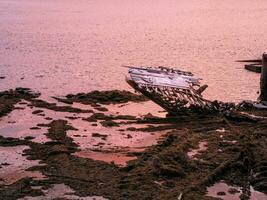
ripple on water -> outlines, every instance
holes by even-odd
[[[75,155],[108,162],[113,162],[119,165],[125,165],[127,161],[135,159],[137,157],[129,156],[128,157],[127,152],[139,152],[152,145],[157,144],[157,142],[167,131],[144,132],[140,131],[129,131],[126,129],[130,127],[139,128],[144,128],[148,125],[140,124],[131,124],[130,126],[125,124],[120,125],[120,127],[104,127],[99,124],[96,126],[91,126],[88,122],[79,118],[71,121],[69,123],[79,130],[68,131],[67,134],[70,137],[78,144],[81,151],[75,153]],[[94,135],[100,135],[97,137]]]
[[[37,126],[37,124],[43,123],[47,123],[47,120],[44,119],[44,116],[37,115],[31,113],[38,109],[36,109],[23,105],[22,109],[16,109],[11,112],[11,113],[4,117],[0,120],[0,135],[5,137],[22,138],[28,137],[30,136],[34,138],[33,141],[38,142],[44,142],[51,141],[43,134],[47,132],[47,128],[45,127],[39,127],[33,130],[32,128]]]
[[[58,112],[44,108],[29,107],[29,102],[24,101],[18,105],[22,108],[20,109],[16,109],[0,120],[0,135],[6,137],[10,137],[23,139],[29,137],[34,142],[44,143],[51,140],[44,134],[48,132],[47,127],[39,126],[37,124],[48,124],[51,120],[64,119],[73,127],[77,128],[77,130],[71,130],[67,131],[67,135],[73,139],[79,146],[80,152],[74,155],[110,162],[114,162],[119,165],[124,165],[129,160],[135,159],[136,157],[127,155],[127,152],[138,152],[145,149],[147,147],[156,144],[158,139],[159,139],[168,131],[163,131],[145,132],[136,130],[139,128],[147,128],[149,124],[127,124],[127,120],[116,120],[116,122],[120,123],[120,127],[103,127],[99,122],[94,123],[97,127],[82,119],[88,117],[89,113],[80,113]],[[131,115],[141,117],[148,113],[147,112],[145,105],[150,105],[149,103],[143,104],[135,104],[131,104],[109,105],[109,112],[105,112],[106,115]],[[77,107],[88,108],[92,109],[92,107],[85,105],[75,104],[72,106]],[[106,137],[93,137],[94,133],[103,135]],[[153,115],[159,113],[160,108],[153,111]],[[158,124],[153,126],[160,126]]]
[[[257,99],[256,92],[259,86],[259,75],[243,70],[242,64],[234,62],[234,60],[259,57],[266,49],[267,34],[264,28],[267,16],[265,0],[250,1],[246,0],[234,0],[215,1],[205,0],[200,1],[192,0],[158,0],[156,4],[149,1],[138,0],[129,2],[124,0],[108,1],[82,1],[78,4],[74,1],[30,1],[13,0],[12,3],[8,1],[0,1],[1,22],[0,43],[0,73],[8,78],[1,80],[0,89],[4,90],[20,86],[33,88],[47,96],[62,95],[98,89],[129,89],[124,80],[125,69],[120,65],[155,66],[172,66],[193,72],[203,78],[209,86],[206,93],[208,97],[221,100],[236,101],[243,99]]]
[[[72,120],[68,120],[70,124],[79,130],[71,130],[67,132],[67,135],[73,139],[78,144],[81,151],[75,153],[76,156],[109,162],[113,162],[118,165],[122,166],[126,165],[126,162],[137,158],[134,156],[129,156],[127,152],[139,152],[152,145],[157,144],[157,141],[168,131],[162,131],[146,132],[135,130],[139,128],[148,128],[149,124],[126,124],[127,120],[113,120],[120,124],[120,127],[104,127],[98,122],[94,122],[95,126],[93,126],[87,121],[81,119],[86,116],[87,118],[89,114],[83,114],[83,117],[79,114],[80,117],[77,117]],[[148,111],[153,110],[152,115],[159,117],[165,116],[166,113],[162,113],[160,107],[156,106],[156,109],[152,109],[154,103],[150,102],[135,103],[131,102],[126,104],[102,105],[109,110],[104,115],[129,115],[141,118],[146,115]],[[92,106],[79,103],[74,103],[72,106],[76,108],[94,110]],[[128,128],[133,128],[135,131],[128,130]],[[94,135],[99,135],[99,137],[95,137]],[[160,124],[156,125],[160,127]]]

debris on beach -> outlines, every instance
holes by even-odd
[[[190,72],[183,71],[175,69],[164,67],[152,68],[134,67],[128,66],[129,70],[126,79],[127,83],[137,91],[141,93],[167,111],[171,115],[177,115],[178,113],[190,111],[197,111],[218,112],[228,110],[235,109],[236,105],[232,103],[217,101],[218,100],[213,101],[207,100],[201,95],[208,86],[206,85],[200,85],[200,81],[201,79],[195,76]]]
[[[203,98],[201,94],[207,87],[207,85],[200,86],[200,78],[196,77],[190,72],[183,71],[165,67],[151,68],[133,67],[129,67],[128,76],[127,74],[126,79],[127,83],[135,89],[159,105],[170,113],[174,113],[182,109],[186,108],[193,107],[205,109],[212,109],[213,107],[211,102]]]
[[[191,111],[229,111],[239,109],[246,107],[254,107],[258,109],[266,109],[267,107],[267,54],[263,54],[262,59],[258,60],[243,60],[238,62],[257,62],[257,65],[261,65],[260,69],[261,75],[260,87],[261,91],[257,102],[244,101],[238,104],[218,101],[211,101],[204,98],[202,94],[208,86],[199,84],[201,79],[197,77],[190,72],[160,66],[156,68],[148,67],[141,67],[125,66],[129,69],[126,78],[126,82],[133,88],[166,110],[169,114],[174,115],[181,112],[190,110]]]

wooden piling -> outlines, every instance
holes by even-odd
[[[260,82],[260,90],[261,90],[259,98],[260,101],[264,101],[267,102],[267,53],[264,53],[262,57],[262,68]]]

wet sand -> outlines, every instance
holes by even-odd
[[[123,91],[92,92],[87,94],[68,95],[65,99],[57,99],[52,103],[39,99],[39,94],[27,89],[21,88],[0,93],[0,137],[1,159],[0,167],[1,177],[0,195],[2,199],[40,199],[44,198],[73,199],[171,199],[209,200],[219,198],[227,200],[236,199],[266,199],[267,187],[267,142],[266,138],[267,116],[267,111],[254,109],[247,103],[230,110],[219,112],[200,113],[195,111],[182,112],[176,117],[164,117],[165,113],[160,108],[152,113],[143,108],[151,104],[145,98]]]

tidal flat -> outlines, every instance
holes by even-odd
[[[166,113],[148,109],[151,102],[142,96],[125,91],[95,91],[88,93],[69,94],[64,98],[55,98],[55,102],[51,103],[40,99],[40,94],[27,88],[17,88],[17,89],[0,92],[0,146],[1,150],[0,177],[0,193],[1,199],[110,199],[186,199],[190,200],[233,199],[267,199],[267,136],[266,132],[267,124],[267,110],[254,109],[249,103],[223,112],[201,112],[192,110],[184,111],[175,116],[166,117]]]

